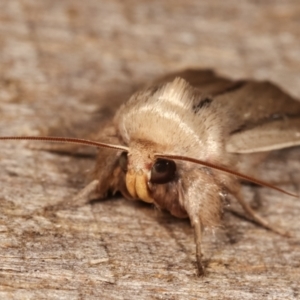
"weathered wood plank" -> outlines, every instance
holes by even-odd
[[[180,220],[161,214],[148,206],[119,199],[94,203],[80,208],[45,213],[43,208],[74,196],[83,185],[88,171],[93,165],[93,159],[57,155],[24,147],[22,143],[1,143],[0,160],[0,299],[7,299],[285,299],[299,299],[300,267],[299,200],[263,189],[257,191],[263,201],[261,213],[274,223],[290,230],[294,237],[283,238],[229,214],[225,216],[226,229],[217,231],[215,235],[208,231],[205,237],[204,253],[208,266],[208,276],[202,280],[195,276],[194,245],[192,231],[187,221]],[[300,3],[296,1],[181,1],[122,1],[72,0],[57,1],[11,0],[0,2],[0,135],[30,135],[47,133],[49,128],[57,133],[80,134],[94,126],[100,108],[127,95],[136,84],[182,67],[209,67],[234,78],[247,77],[272,80],[300,99],[300,23]],[[300,166],[300,149],[294,149],[265,166],[264,177],[292,181],[284,187],[293,191],[299,188]],[[245,192],[249,197],[254,196],[255,190],[246,187]]]

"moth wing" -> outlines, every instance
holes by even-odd
[[[300,102],[290,96],[275,85],[267,81],[260,82],[243,80],[241,81],[235,81],[218,75],[210,70],[196,70],[188,69],[181,72],[173,73],[159,79],[156,83],[165,83],[173,80],[177,77],[183,78],[202,93],[210,95],[214,97],[214,101],[218,101],[221,109],[227,110],[233,121],[230,125],[229,132],[229,136],[226,142],[226,148],[228,152],[237,153],[250,153],[280,149],[292,146],[300,145]]]
[[[251,153],[275,150],[300,145],[300,102],[290,96],[272,83],[265,82],[247,81],[244,85],[237,89],[216,97],[216,99],[229,106],[229,111],[233,111],[235,123],[231,129],[231,133],[226,142],[226,151],[234,153]]]
[[[252,129],[239,132],[231,135],[226,145],[227,152],[236,153],[251,153],[268,151],[277,150],[289,147],[296,146],[300,145],[300,118],[296,119],[289,119],[282,121],[276,121],[269,124],[264,124],[260,126],[257,126]]]
[[[198,89],[204,94],[211,95],[215,95],[223,92],[229,89],[234,85],[240,82],[238,81],[234,81],[224,77],[218,75],[211,70],[207,69],[202,70],[192,69],[187,69],[183,71],[171,73],[165,76],[159,78],[153,82],[154,85],[158,85],[173,81],[175,78],[179,77],[185,79],[189,84]]]

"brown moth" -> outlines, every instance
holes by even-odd
[[[235,81],[217,76],[214,72],[207,70],[187,70],[182,72],[171,74],[156,81],[151,85],[137,92],[117,110],[115,116],[100,132],[96,141],[55,137],[4,137],[0,139],[18,139],[41,140],[83,144],[100,147],[94,171],[94,180],[73,200],[77,203],[84,203],[96,195],[100,198],[106,197],[109,192],[121,192],[125,198],[132,200],[139,199],[168,211],[173,215],[180,218],[188,217],[194,229],[196,248],[196,256],[199,275],[205,274],[201,258],[201,239],[203,228],[218,225],[222,216],[224,199],[229,195],[235,197],[246,212],[259,224],[280,234],[287,233],[274,227],[256,213],[243,199],[241,192],[241,180],[247,180],[292,195],[277,187],[249,176],[258,162],[270,151],[300,145],[300,103],[269,82],[245,81]]]

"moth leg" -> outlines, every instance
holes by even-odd
[[[201,276],[205,275],[205,269],[202,260],[202,240],[203,228],[218,226],[222,212],[222,200],[220,196],[221,191],[220,186],[215,183],[214,177],[208,172],[199,172],[199,169],[189,170],[188,175],[183,178],[181,183],[182,189],[179,188],[179,201],[185,209],[189,217],[192,226],[194,230],[194,235],[196,247],[196,257],[198,270],[197,275]]]
[[[196,252],[197,270],[198,270],[197,274],[198,276],[202,276],[205,275],[205,270],[202,261],[202,253],[201,249],[202,235],[202,227],[201,222],[200,220],[196,220],[193,224],[194,228],[194,235],[196,247]]]
[[[262,226],[270,230],[283,236],[290,236],[290,234],[282,229],[278,228],[273,225],[272,225],[266,220],[254,211],[249,204],[245,202],[243,198],[240,194],[241,193],[233,193],[233,194],[236,198],[244,210],[244,211],[250,215],[253,220]]]
[[[94,180],[91,182],[85,187],[74,197],[69,201],[65,204],[68,205],[69,205],[73,207],[82,206],[89,202],[91,199],[92,195],[96,193],[99,185],[99,180]]]
[[[97,180],[93,180],[74,197],[67,201],[61,201],[58,203],[53,205],[47,206],[43,209],[43,215],[49,213],[57,212],[58,211],[72,208],[82,206],[91,200],[91,195],[92,197],[93,193],[97,192],[98,188],[99,181]]]

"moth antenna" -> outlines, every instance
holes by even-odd
[[[253,177],[243,174],[233,170],[228,169],[228,168],[211,163],[201,160],[189,157],[179,155],[167,154],[155,154],[155,157],[159,158],[170,159],[185,161],[186,161],[201,165],[214,169],[230,174],[234,175],[238,177],[261,186],[264,186],[288,195],[294,197],[298,198],[300,196],[299,195],[291,193],[276,186],[262,180],[257,179]]]
[[[43,136],[37,137],[39,136],[3,136],[5,137],[0,137],[0,140],[22,140],[41,141],[45,141],[61,143],[77,144],[82,145],[90,146],[100,148],[98,147],[104,148],[108,148],[112,149],[121,150],[128,152],[128,147],[124,146],[105,143],[90,140],[77,138],[60,137],[48,136]]]

